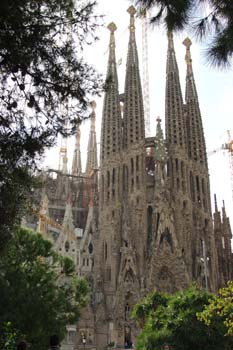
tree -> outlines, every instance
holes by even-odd
[[[141,10],[155,10],[155,14],[152,15],[151,22],[155,24],[165,24],[168,31],[177,31],[187,29],[194,33],[198,38],[202,39],[204,38],[208,40],[207,53],[207,60],[214,66],[223,67],[227,67],[231,65],[233,54],[233,2],[229,0],[149,0],[134,0]]]
[[[3,350],[16,350],[18,341],[21,337],[21,336],[18,331],[13,328],[11,323],[10,322],[7,322],[0,324],[0,349]]]
[[[49,147],[54,144],[58,133],[67,136],[75,132],[77,124],[87,117],[89,101],[93,94],[99,94],[101,90],[101,80],[94,68],[83,59],[83,52],[86,45],[90,44],[97,39],[96,32],[98,25],[98,18],[94,13],[96,1],[56,0],[1,0],[0,5],[0,121],[0,211],[1,249],[9,237],[13,224],[19,222],[25,208],[25,200],[30,194],[32,186],[32,174],[45,147]]]
[[[137,340],[137,349],[144,350],[162,350],[166,343],[170,349],[183,350],[208,350],[231,349],[233,344],[233,339],[224,336],[226,328],[218,314],[213,318],[213,322],[208,326],[199,321],[196,314],[204,309],[204,306],[215,297],[207,292],[198,290],[194,285],[188,290],[171,295],[154,292],[137,305],[135,307],[133,311],[133,316],[139,323],[143,329]]]
[[[216,315],[221,316],[223,320],[223,322],[226,328],[226,332],[228,336],[233,336],[233,281],[229,281],[227,285],[227,287],[220,289],[218,295],[213,297],[209,304],[205,306],[204,311],[198,314],[198,318],[203,321],[204,321],[206,325],[211,325],[213,321],[216,317]]]
[[[0,313],[0,327],[5,324],[10,324],[13,328],[30,343],[32,350],[45,350],[48,346],[50,335],[56,334],[62,339],[64,335],[66,325],[76,323],[79,317],[81,308],[87,304],[89,288],[87,283],[82,279],[76,277],[73,262],[68,258],[63,257],[54,252],[52,248],[52,243],[43,239],[41,235],[22,228],[18,228],[14,232],[12,239],[8,242],[7,247],[0,259],[0,288],[1,292]]]

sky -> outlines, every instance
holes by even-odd
[[[207,64],[205,57],[205,45],[197,42],[189,33],[183,32],[174,36],[175,51],[180,74],[180,80],[184,96],[186,68],[185,59],[185,48],[181,43],[188,35],[193,43],[191,47],[194,74],[198,95],[207,147],[209,168],[212,201],[215,192],[217,196],[220,209],[224,198],[227,212],[233,226],[233,204],[228,151],[212,152],[228,141],[227,129],[231,131],[233,138],[233,70],[217,70]],[[117,60],[121,59],[122,63],[118,68],[119,88],[121,94],[123,91],[126,60],[129,32],[128,34],[129,16],[127,9],[131,3],[126,0],[99,0],[97,12],[104,15],[105,26],[99,30],[99,41],[85,50],[85,57],[101,74],[106,75],[108,55],[109,31],[106,27],[110,22],[114,21],[118,29],[115,33],[116,41],[116,52]],[[165,94],[165,79],[166,61],[167,41],[165,28],[155,27],[148,30],[148,53],[149,58],[148,67],[149,71],[151,136],[155,135],[156,121],[157,116],[160,116],[164,124]],[[60,139],[58,141],[58,146],[47,152],[43,165],[58,169]],[[81,124],[81,142],[83,170],[85,170],[86,151],[89,131],[89,120]],[[96,120],[97,138],[99,146],[103,97],[95,99],[97,106],[96,112],[97,116]],[[139,56],[139,61],[142,61],[141,43],[142,39],[140,19],[136,19],[136,37]],[[68,142],[68,155],[69,159],[68,166],[71,167],[75,139],[71,138]]]

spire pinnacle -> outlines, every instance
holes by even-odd
[[[216,193],[215,195],[214,193],[214,198],[215,210],[216,214],[218,212],[217,199]]]
[[[129,13],[131,17],[134,17],[135,13],[136,15],[136,10],[134,6],[133,5],[131,6],[127,9],[128,14]]]
[[[130,15],[130,23],[129,27],[130,33],[134,34],[135,32],[135,17],[134,17],[136,13],[136,8],[135,10],[134,6],[130,6],[127,11]]]
[[[114,54],[115,44],[115,38],[114,33],[117,29],[117,27],[114,22],[111,22],[107,27],[110,31],[110,45],[109,43],[110,48],[110,52],[109,58],[110,60],[110,56],[113,60],[115,57],[115,52]]]
[[[223,199],[222,215],[222,216],[224,220],[227,216],[226,213],[225,202]]]
[[[90,105],[92,109],[92,111],[95,111],[96,107],[97,106],[96,101],[92,100],[94,101],[91,101]]]
[[[128,12],[130,15],[130,24],[129,29],[130,33],[129,38],[127,58],[126,71],[125,81],[124,98],[124,116],[123,143],[123,147],[126,148],[134,144],[138,144],[138,141],[143,141],[145,136],[144,117],[144,112],[142,92],[140,76],[138,55],[135,34],[135,20],[134,16],[136,12],[135,8],[133,6],[129,6]]]
[[[116,63],[115,52],[115,37],[114,32],[115,32],[117,28],[114,22],[112,22],[106,27],[110,30],[110,34],[109,51],[109,57],[108,62],[109,62],[108,66],[107,75],[107,79],[110,79],[111,82],[113,82],[115,78],[116,72],[116,66],[115,68]],[[92,110],[94,106],[93,104],[92,108]]]
[[[154,158],[156,162],[166,162],[167,160],[167,151],[163,134],[163,131],[161,125],[161,118],[159,117],[156,118],[157,124],[156,128],[155,145],[155,156]]]
[[[192,44],[192,43],[191,39],[187,37],[183,42],[183,44],[186,48],[186,51],[185,60],[190,74],[192,71],[192,65],[191,52],[190,48]]]
[[[82,172],[81,157],[80,142],[81,136],[81,132],[79,126],[78,126],[76,131],[75,142],[75,146],[73,158],[72,167],[72,174],[74,175],[78,175]]]
[[[74,231],[73,215],[72,210],[71,198],[69,195],[66,202],[66,207],[63,221],[62,226],[64,228],[70,231]]]
[[[101,167],[107,160],[112,159],[112,154],[115,154],[115,152],[120,150],[121,146],[121,119],[119,99],[118,82],[115,51],[115,40],[114,33],[116,29],[116,26],[113,22],[108,25],[108,29],[110,30],[109,55],[107,71],[106,78],[106,89],[104,99],[103,111],[101,131],[101,146],[100,157]],[[92,114],[95,115],[95,104],[92,104]]]
[[[95,125],[96,115],[95,111],[96,107],[97,106],[95,101],[94,100],[90,103],[91,109],[92,107],[91,120],[91,130],[94,131],[95,131]]]
[[[201,164],[203,164],[203,168],[207,169],[207,159],[205,141],[203,130],[201,114],[199,104],[197,91],[193,72],[192,63],[191,53],[190,48],[192,43],[190,39],[186,38],[183,43],[186,48],[186,52],[185,59],[187,65],[186,82],[185,94],[186,110],[186,118],[187,122],[188,138],[190,141],[188,144],[188,152],[189,158]]]
[[[186,127],[184,118],[183,107],[183,100],[181,88],[180,84],[179,73],[175,52],[173,40],[173,35],[172,31],[167,31],[168,45],[167,55],[166,76],[166,96],[165,109],[166,131],[166,136],[169,146],[183,148],[184,152],[186,152]]]
[[[88,144],[87,157],[86,170],[86,174],[89,175],[92,171],[93,170],[98,168],[97,153],[96,136],[95,125],[96,115],[95,111],[96,107],[96,103],[97,102],[93,101],[90,103],[91,109],[92,107],[92,112],[90,117],[91,123],[89,138]]]
[[[106,27],[110,30],[111,34],[114,34],[115,30],[116,32],[117,27],[115,23],[114,22],[110,22],[112,23],[108,23],[110,24]]]

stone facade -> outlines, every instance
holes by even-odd
[[[215,202],[214,220],[212,220],[209,179],[205,140],[193,71],[190,48],[191,44],[190,38],[185,39],[187,72],[186,79],[185,99],[182,95],[172,33],[168,33],[168,45],[166,79],[165,118],[165,139],[162,131],[160,118],[157,119],[157,128],[155,137],[146,138],[144,128],[144,111],[135,32],[135,9],[131,6],[128,10],[130,18],[129,37],[124,95],[119,95],[115,51],[115,42],[114,33],[117,26],[112,22],[108,27],[110,33],[109,54],[101,131],[100,167],[98,172],[95,126],[95,104],[92,104],[91,127],[88,148],[88,156],[85,174],[81,168],[80,139],[80,129],[77,130],[76,141],[72,170],[72,174],[58,173],[56,179],[49,176],[46,181],[42,206],[49,216],[62,226],[55,244],[60,251],[68,253],[76,260],[78,273],[88,279],[92,290],[90,305],[83,312],[77,327],[77,336],[72,333],[77,326],[69,326],[65,349],[84,349],[131,348],[139,331],[130,316],[133,306],[150,291],[155,290],[172,293],[185,288],[195,281],[203,288],[215,291],[233,277],[231,242],[232,235],[224,204],[221,215]],[[74,235],[67,235],[71,230]]]
[[[190,49],[191,43],[190,39],[185,39],[187,70],[185,100],[182,96],[172,34],[168,32],[168,46],[166,80],[165,121],[166,135],[164,140],[160,119],[157,120],[157,129],[155,137],[146,138],[144,131],[144,111],[135,33],[135,9],[130,7],[129,41],[126,67],[125,90],[120,99],[123,103],[122,114],[120,108],[115,52],[114,33],[117,27],[112,22],[109,26],[110,36],[109,57],[106,80],[107,84],[103,109],[100,160],[99,204],[98,216],[99,224],[94,246],[95,253],[93,303],[93,311],[96,317],[95,330],[95,349],[102,349],[113,344],[119,348],[131,348],[138,331],[129,316],[134,304],[148,292],[155,289],[171,293],[187,287],[195,280],[202,288],[214,291],[232,277],[231,231],[228,219],[224,211],[222,220],[219,213],[215,213],[215,221],[213,226],[212,218],[207,157],[201,116],[193,73]]]

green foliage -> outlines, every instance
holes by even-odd
[[[7,322],[0,325],[0,349],[3,350],[16,350],[17,346],[18,339],[20,339],[20,335],[18,331],[14,329],[11,323],[9,322]]]
[[[54,145],[58,133],[66,136],[74,133],[78,124],[89,115],[88,108],[90,99],[101,91],[101,80],[94,68],[85,61],[83,52],[86,46],[97,40],[96,33],[99,25],[98,17],[94,14],[96,1],[50,0],[0,0],[0,7],[0,148],[0,233],[1,237],[0,250],[3,248],[10,236],[12,225],[19,222],[27,206],[27,199],[30,195],[33,184],[32,174],[45,148]]]
[[[169,296],[165,294],[161,294],[161,293],[154,291],[156,292],[151,293],[138,304],[136,304],[133,310],[132,314],[132,318],[136,319],[142,327],[143,326],[144,326],[147,319],[152,311],[156,309],[160,306],[166,306]]]
[[[213,297],[209,304],[205,306],[204,311],[198,314],[198,318],[203,321],[210,327],[214,321],[216,317],[221,317],[226,328],[226,335],[233,337],[233,281],[228,281],[227,287],[220,289],[218,295]]]
[[[134,308],[133,316],[143,328],[143,329],[137,340],[137,349],[144,350],[161,350],[165,344],[169,345],[171,349],[182,350],[208,350],[231,349],[233,344],[233,340],[224,336],[226,329],[221,318],[217,314],[210,327],[199,321],[196,314],[203,310],[205,305],[211,300],[213,300],[214,296],[204,291],[199,291],[195,285],[185,291],[176,293],[175,295],[166,295],[156,292],[150,295]],[[154,299],[155,303],[152,302]]]
[[[135,2],[139,7],[141,13],[146,9],[156,12],[151,14],[151,22],[154,24],[164,24],[169,31],[174,31],[186,29],[192,32],[199,39],[208,39],[207,51],[206,55],[208,60],[213,66],[224,67],[230,66],[232,62],[233,52],[233,2],[230,0],[178,0],[135,0]]]
[[[26,339],[31,345],[31,349],[36,350],[41,350],[47,348],[49,337],[53,334],[58,334],[61,339],[64,335],[66,325],[77,322],[79,317],[81,308],[87,304],[89,289],[88,284],[83,280],[76,277],[73,264],[68,258],[63,258],[53,251],[51,242],[44,240],[42,236],[25,229],[17,228],[12,238],[9,242],[6,249],[0,259],[0,288],[1,292],[0,315],[0,325],[10,322],[14,328],[18,330]]]

